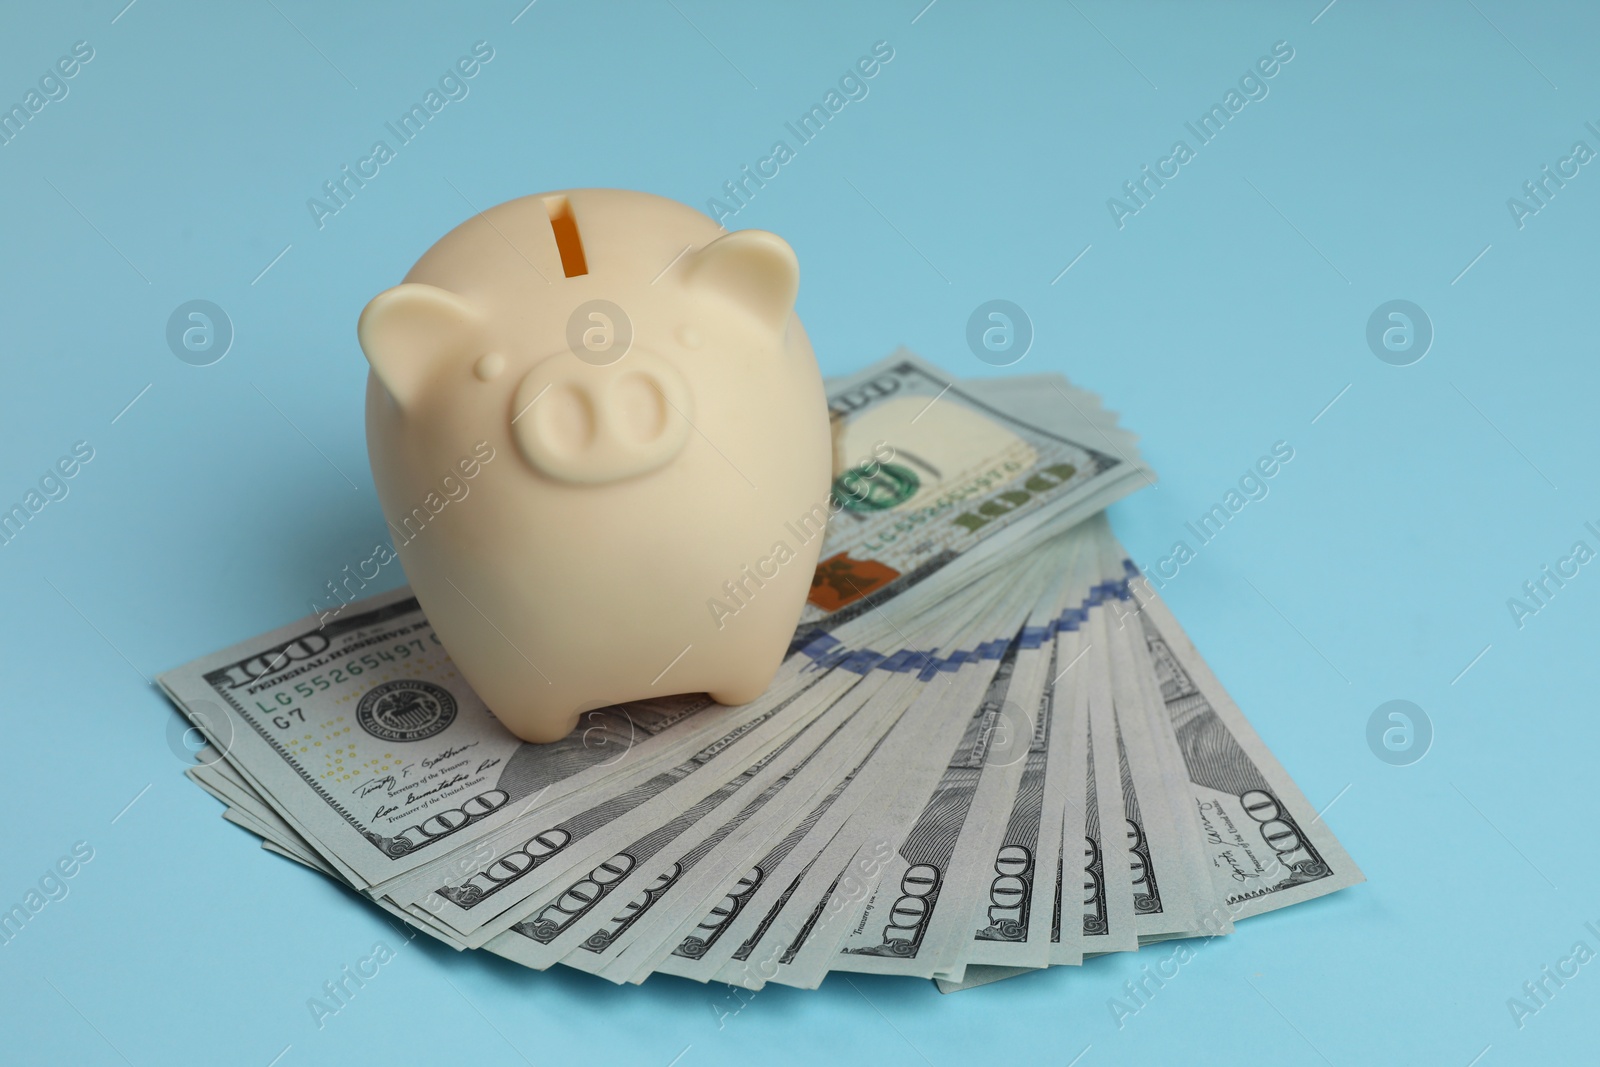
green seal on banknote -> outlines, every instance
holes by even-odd
[[[869,513],[890,509],[910,499],[920,488],[921,482],[914,470],[896,463],[881,463],[870,473],[853,466],[834,480],[833,495],[841,507],[855,513]]]

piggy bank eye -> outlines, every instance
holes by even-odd
[[[664,466],[682,450],[691,430],[692,400],[686,380],[669,362],[651,353],[635,350],[620,362],[599,367],[568,352],[544,360],[526,375],[515,392],[511,417],[513,435],[526,461],[546,476],[568,483],[598,485],[640,475]]]
[[[505,357],[496,351],[482,356],[474,366],[474,374],[480,380],[485,382],[492,381],[502,373],[505,367]]]

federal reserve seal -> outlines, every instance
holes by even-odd
[[[453,696],[445,689],[431,682],[410,679],[387,682],[376,686],[363,695],[356,710],[356,717],[360,726],[373,736],[386,741],[407,742],[427,739],[444,731],[456,716],[457,706]]]

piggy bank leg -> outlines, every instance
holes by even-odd
[[[710,698],[720,704],[728,706],[738,706],[752,702],[765,692],[770,678],[742,679],[723,687],[719,687],[708,692]]]
[[[577,727],[583,708],[578,709],[568,714],[552,712],[547,709],[509,709],[503,712],[490,708],[501,723],[522,741],[537,744],[545,744],[563,739]]]

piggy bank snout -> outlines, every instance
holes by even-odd
[[[537,471],[563,482],[597,485],[645,474],[670,462],[682,449],[689,435],[692,399],[686,380],[670,363],[655,354],[635,348],[614,363],[598,366],[566,353],[546,359],[527,374],[515,393],[512,410],[512,432],[524,457]]]

